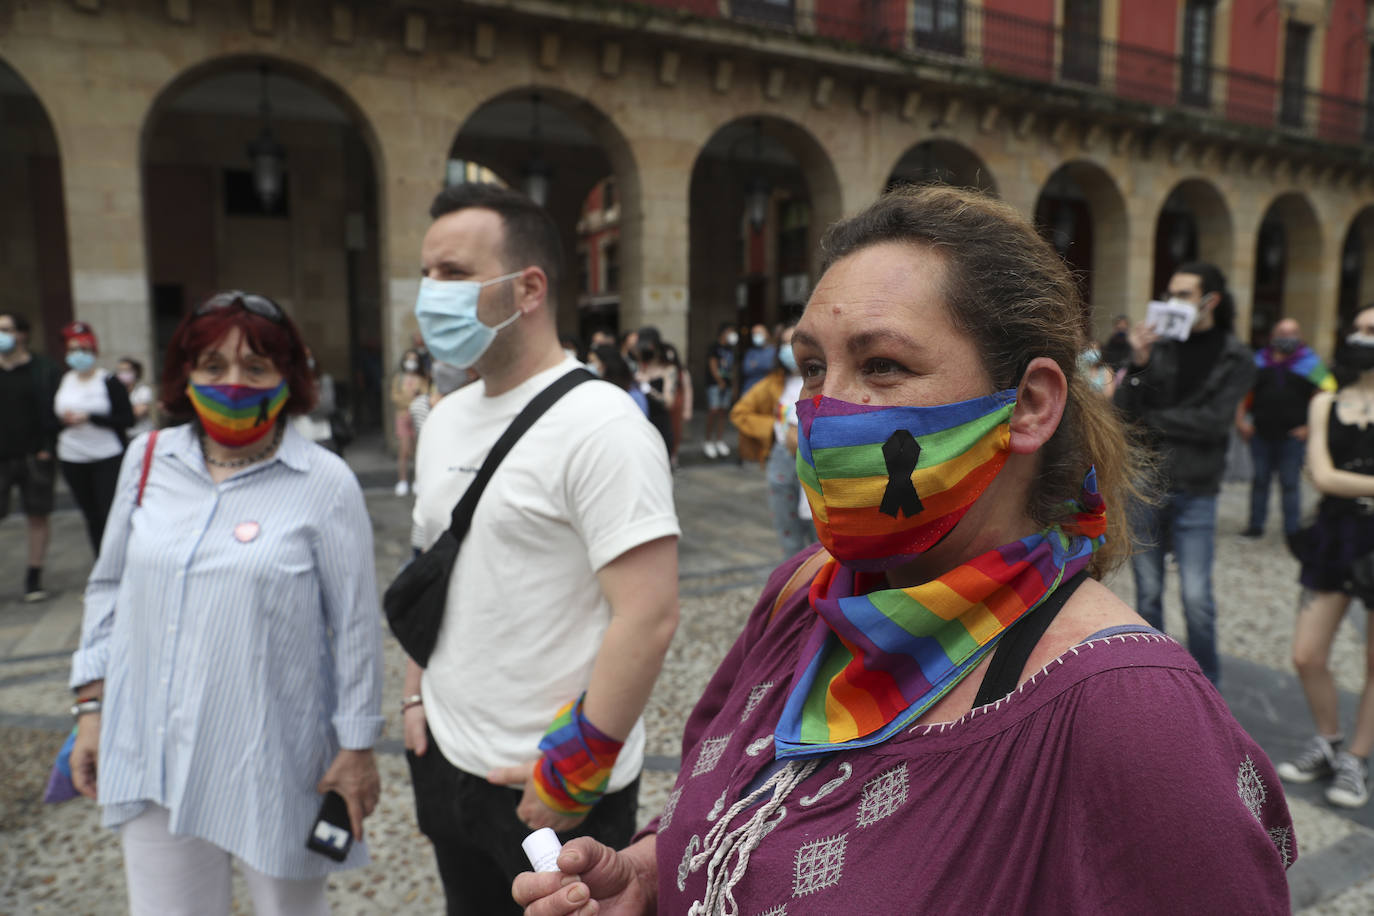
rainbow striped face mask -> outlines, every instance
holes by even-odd
[[[953,404],[923,407],[859,405],[822,396],[799,400],[797,469],[821,544],[843,565],[856,571],[884,571],[901,566],[927,551],[949,533],[1002,469],[1009,454],[1009,421],[1016,402],[1015,388]]]
[[[187,393],[207,435],[216,442],[228,448],[240,448],[258,441],[273,429],[274,422],[288,400],[289,388],[284,380],[272,389],[238,385],[199,385],[188,382]]]

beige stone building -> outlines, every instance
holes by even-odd
[[[1300,68],[1291,39],[1272,52],[1273,80],[1234,69],[1249,2],[1223,0],[1207,6],[1207,44],[1189,45],[1195,2],[1096,3],[1091,35],[1069,27],[1085,5],[1056,1],[1049,19],[1017,18],[983,3],[696,0],[690,3],[400,0],[0,0],[0,307],[27,312],[50,347],[60,324],[76,316],[95,324],[109,358],[129,353],[153,365],[177,317],[214,289],[238,287],[273,295],[298,319],[323,366],[354,391],[361,416],[377,418],[386,378],[413,334],[419,246],[433,192],[481,166],[508,183],[539,189],[574,258],[587,193],[609,176],[617,192],[619,326],[657,325],[684,348],[698,376],[719,321],[772,321],[803,303],[814,277],[816,243],[825,226],[900,180],[943,180],[983,187],[1039,220],[1047,236],[1081,272],[1099,330],[1118,313],[1141,315],[1176,263],[1195,256],[1215,261],[1227,272],[1239,306],[1238,331],[1260,340],[1279,315],[1297,316],[1318,348],[1330,353],[1344,314],[1374,298],[1374,164],[1362,91],[1335,98],[1323,76],[1339,56],[1351,86],[1367,84],[1365,21],[1340,32],[1359,3],[1270,3],[1278,35],[1309,34]],[[1167,21],[1179,53],[1147,52],[1131,44],[1141,9]],[[557,288],[561,326],[578,332],[581,269],[571,262]],[[265,130],[280,148],[263,177],[248,152]],[[1263,85],[1273,117],[1236,107],[1239,92]],[[1017,67],[1004,63],[1009,44],[1022,50]]]

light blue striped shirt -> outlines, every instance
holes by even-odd
[[[207,472],[200,444],[190,425],[166,429],[158,437],[141,507],[134,507],[147,436],[136,438],[126,453],[101,549],[86,591],[81,646],[73,657],[72,686],[105,678],[97,789],[105,826],[118,826],[140,813],[149,800],[170,809],[170,831],[196,836],[223,848],[266,875],[308,879],[368,862],[364,845],[356,842],[346,862],[338,864],[304,847],[321,800],[314,788],[340,748],[369,749],[381,733],[382,638],[370,522],[357,479],[340,458],[309,442],[288,425],[276,455],[215,485]]]

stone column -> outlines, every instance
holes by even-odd
[[[689,194],[692,169],[698,147],[677,138],[630,137],[639,173],[635,182],[622,181],[621,266],[621,329],[656,324],[665,340],[675,343],[685,356],[688,345],[688,315],[689,245],[688,240]]]

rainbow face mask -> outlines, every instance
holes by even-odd
[[[200,385],[188,383],[187,393],[205,431],[214,441],[228,448],[240,448],[258,441],[269,432],[288,399],[289,390],[284,380],[272,389],[238,385]]]
[[[1009,420],[1016,402],[1015,388],[953,404],[924,407],[859,405],[821,396],[798,401],[798,476],[808,500],[820,541],[839,562],[856,571],[881,571],[895,568],[919,556],[948,534],[1001,470],[1009,454]]]

